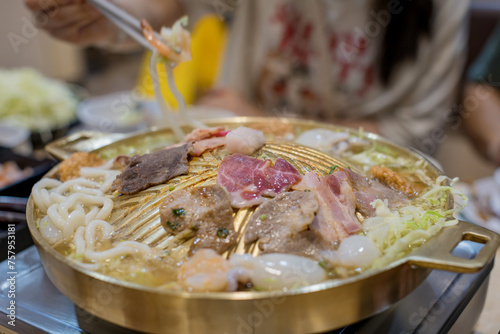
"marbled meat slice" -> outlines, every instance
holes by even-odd
[[[348,184],[330,175],[325,178],[319,175],[315,172],[309,172],[303,178],[301,183],[296,188],[303,190],[309,189],[318,195],[319,209],[315,220],[311,225],[311,229],[317,231],[326,240],[331,243],[335,243],[341,241],[351,234],[359,231],[362,227],[355,215],[356,199],[353,195],[353,191]]]
[[[311,192],[294,191],[280,194],[260,205],[250,218],[245,231],[244,238],[246,244],[252,243],[258,240],[261,253],[290,253],[312,257],[318,257],[321,250],[328,249],[327,244],[320,235],[315,232],[310,230],[309,227],[314,220],[319,207],[316,195]]]
[[[169,194],[162,203],[160,207],[160,212],[161,222],[166,231],[171,234],[175,235],[187,229],[192,230],[195,234],[195,239],[190,250],[192,252],[202,248],[209,248],[214,250],[220,254],[227,250],[235,241],[236,237],[233,220],[233,211],[230,203],[230,199],[229,195],[225,189],[219,185],[204,186],[187,188],[175,191]]]
[[[238,208],[248,207],[262,203],[265,199],[262,195],[275,196],[280,193],[287,190],[293,185],[299,182],[302,178],[299,172],[290,164],[281,158],[276,160],[274,166],[271,166],[271,160],[262,160],[250,157],[242,154],[237,153],[224,158],[218,169],[217,183],[223,186],[230,193],[232,206]]]
[[[116,179],[113,184],[113,191],[117,190],[122,194],[134,194],[140,191],[155,185],[161,184],[179,175],[186,174],[189,169],[187,158],[188,154],[192,149],[192,143],[187,143],[182,145],[165,149],[149,154],[133,156],[124,171]]]

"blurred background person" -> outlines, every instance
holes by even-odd
[[[308,1],[242,1],[231,6],[232,2],[216,1],[213,6],[201,1],[151,0],[144,1],[120,0],[118,4],[137,17],[147,19],[156,28],[171,25],[175,19],[186,13],[196,20],[204,13],[230,8],[227,14],[230,32],[218,73],[217,88],[199,99],[198,104],[230,110],[237,114],[253,115],[300,116],[355,127],[361,126],[366,130],[380,133],[400,144],[426,149],[425,141],[432,137],[432,132],[442,126],[445,112],[455,101],[464,62],[466,27],[465,22],[469,2],[456,0],[437,1],[425,0],[417,1],[369,0],[352,2]],[[116,50],[131,50],[135,45],[88,4],[80,0],[69,0],[52,7],[35,0],[25,0],[29,8],[36,13],[52,13],[49,23],[43,27],[56,37],[83,45],[95,45]]]
[[[500,165],[500,52],[500,24],[492,34],[480,55],[471,66],[468,72],[468,82],[465,87],[464,102],[465,113],[463,118],[464,128],[477,149],[482,155],[497,165]]]

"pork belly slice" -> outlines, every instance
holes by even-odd
[[[202,140],[193,142],[193,151],[189,154],[192,156],[199,156],[205,152],[206,151],[210,150],[226,145],[226,138],[224,137],[215,137],[211,138],[205,139]]]
[[[299,182],[302,178],[299,172],[290,164],[282,159],[277,159],[273,167],[271,160],[262,160],[250,157],[242,154],[236,153],[225,158],[221,163],[218,170],[217,183],[221,185],[230,193],[232,206],[238,208],[249,207],[263,203],[265,199],[263,195],[274,197],[278,194],[287,190],[293,185]]]
[[[189,153],[192,149],[192,143],[186,143],[182,145],[165,149],[149,154],[133,156],[128,164],[122,174],[118,175],[113,184],[112,191],[118,191],[122,194],[134,194],[139,192],[152,186],[164,183],[177,176],[188,173],[189,168],[187,158]]]
[[[230,203],[230,199],[229,195],[224,188],[219,185],[206,186],[186,188],[175,191],[169,194],[162,203],[160,207],[160,211],[161,223],[168,234],[176,235],[188,229],[192,231],[195,235],[195,239],[190,249],[191,253],[202,248],[209,248],[221,254],[229,248],[235,241],[236,237],[233,220],[233,211]]]
[[[193,141],[198,141],[211,138],[214,137],[223,137],[229,132],[225,131],[224,127],[214,127],[212,128],[198,128],[194,130],[190,133],[186,135],[183,141],[185,143]]]
[[[366,217],[371,217],[375,215],[375,208],[370,204],[377,199],[388,200],[388,205],[391,209],[404,204],[408,202],[409,200],[408,196],[384,185],[376,179],[371,179],[347,169],[337,167],[331,175],[343,175],[343,177],[347,176],[347,179],[353,190],[356,200],[356,208],[360,213]]]
[[[246,244],[252,243],[258,241],[259,248],[263,254],[268,253],[289,253],[316,258],[320,257],[320,251],[330,248],[319,234],[309,229],[309,225],[314,221],[316,213],[319,208],[317,197],[314,193],[310,192],[295,191],[282,193],[260,205],[250,218],[245,231],[244,238]]]
[[[225,137],[229,131],[225,131],[224,127],[214,127],[212,128],[199,128],[192,131],[192,132],[185,136],[183,143],[193,143],[193,150],[188,154],[191,156],[201,156],[204,152],[226,145],[226,139]]]
[[[326,240],[331,243],[335,243],[341,241],[351,234],[358,232],[362,227],[355,215],[356,199],[350,186],[341,179],[331,175],[323,177],[314,172],[309,172],[304,176],[302,181],[297,188],[308,189],[317,195],[319,203],[319,209],[315,220],[311,225],[311,229],[316,231]]]

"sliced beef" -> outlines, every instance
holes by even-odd
[[[302,178],[299,172],[290,164],[282,159],[277,159],[273,167],[271,160],[261,160],[237,153],[226,157],[222,162],[219,167],[217,179],[217,183],[223,186],[230,193],[232,206],[237,208],[248,207],[262,203],[265,199],[262,195],[275,196],[280,193],[287,190],[293,185],[299,182]]]
[[[175,235],[187,229],[192,230],[195,234],[195,239],[191,247],[191,253],[202,248],[208,248],[212,249],[220,254],[227,250],[235,241],[236,237],[233,221],[233,211],[230,203],[230,199],[229,195],[224,188],[219,185],[206,186],[187,188],[175,191],[169,194],[160,206],[160,213],[162,225],[168,233]]]
[[[262,253],[290,253],[312,257],[318,257],[320,250],[328,249],[328,245],[322,237],[314,231],[310,231],[309,227],[313,222],[319,207],[316,195],[311,192],[294,191],[280,194],[274,198],[260,205],[251,217],[247,225],[244,236],[245,243],[259,242],[259,247]]]
[[[140,191],[155,185],[161,184],[179,175],[186,174],[189,169],[187,158],[188,154],[192,149],[192,143],[186,143],[176,147],[168,148],[151,154],[139,155],[133,156],[124,171],[116,179],[113,184],[113,191],[117,190],[122,194],[134,194]]]

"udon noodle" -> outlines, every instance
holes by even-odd
[[[110,190],[112,182],[120,172],[110,169],[111,162],[99,167],[82,167],[80,173],[81,177],[64,182],[53,179],[45,178],[36,184],[33,189],[32,195],[36,205],[42,214],[39,224],[39,230],[43,238],[55,247],[64,243],[69,244],[73,251],[74,256],[80,265],[90,269],[97,269],[102,261],[134,254],[139,254],[144,258],[153,257],[153,250],[148,246],[139,242],[133,241],[116,242],[110,245],[108,249],[102,250],[105,241],[109,241],[115,231],[112,225],[106,221],[113,209],[113,201],[108,194]]]

